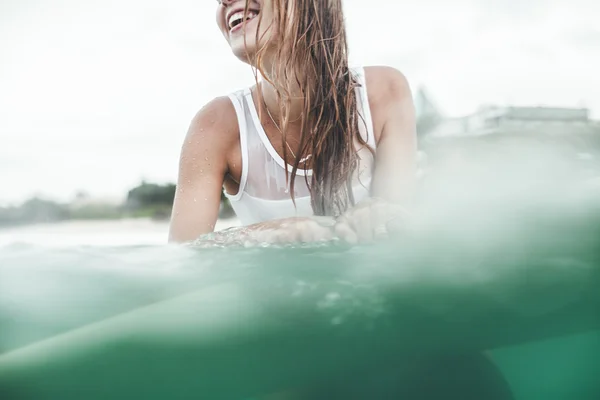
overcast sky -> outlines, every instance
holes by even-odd
[[[142,178],[159,182],[176,181],[179,150],[191,118],[208,100],[253,83],[251,70],[232,56],[215,23],[216,0],[0,0],[0,203],[18,202],[36,193],[66,201],[78,190],[85,190],[95,196],[120,197]],[[597,118],[600,114],[600,26],[597,22],[600,6],[598,0],[457,0],[383,1],[345,0],[352,65],[388,64],[404,71],[415,91],[423,83],[447,116],[468,114],[484,103],[527,105],[587,106]]]

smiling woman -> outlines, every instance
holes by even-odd
[[[250,241],[271,242],[312,242],[338,238],[351,242],[368,241],[388,235],[391,221],[405,215],[404,206],[410,196],[413,182],[416,147],[414,111],[410,89],[403,74],[390,67],[350,68],[341,0],[318,1],[314,0],[220,0],[216,12],[216,22],[234,55],[252,68],[256,81],[255,85],[215,99],[198,112],[191,125],[181,153],[180,170],[171,226],[170,241],[190,241],[213,231],[218,214],[220,194],[223,188],[241,222],[247,227],[237,234]]]

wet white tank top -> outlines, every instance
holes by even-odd
[[[243,226],[270,220],[301,216],[313,216],[311,204],[310,193],[306,180],[310,183],[311,170],[298,170],[295,180],[295,207],[292,201],[286,178],[285,162],[272,145],[263,128],[249,87],[229,95],[236,112],[239,126],[242,162],[242,170],[238,193],[234,195],[224,192]],[[357,89],[357,100],[359,116],[359,130],[364,141],[375,151],[376,145],[363,68],[356,68],[351,70],[360,85]],[[368,148],[357,148],[360,161],[353,178],[353,194],[356,203],[367,198],[370,192],[374,159]],[[291,176],[292,166],[289,164],[287,173]]]

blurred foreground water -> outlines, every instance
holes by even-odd
[[[156,399],[173,398],[242,399],[293,388],[322,387],[339,394],[321,398],[390,398],[390,393],[423,398],[403,390],[420,380],[434,387],[442,376],[462,376],[473,388],[485,381],[459,361],[471,354],[489,356],[501,374],[491,383],[506,382],[515,399],[573,399],[592,400],[600,398],[600,189],[593,176],[551,151],[539,148],[477,155],[482,159],[472,166],[451,164],[427,174],[422,182],[412,221],[407,221],[403,233],[387,242],[351,248],[340,244],[243,248],[231,243],[199,243],[194,246],[170,246],[154,242],[161,235],[149,229],[141,242],[72,242],[24,240],[14,241],[0,248],[0,398],[19,399]],[[446,390],[442,399],[476,399]],[[441,358],[455,361],[435,364]]]

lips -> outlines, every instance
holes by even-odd
[[[242,10],[241,12],[237,12],[231,15],[228,19],[228,26],[230,30],[231,30],[240,25],[244,22],[244,13]],[[246,15],[246,21],[248,21],[254,18],[259,14],[253,11],[249,11]]]
[[[258,16],[260,11],[255,9],[249,9],[247,14],[244,13],[245,7],[236,7],[229,11],[226,16],[226,22],[230,32],[236,31],[243,26],[244,16],[246,22],[251,20]]]

